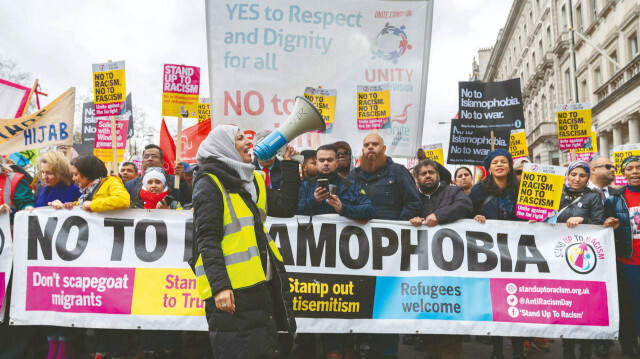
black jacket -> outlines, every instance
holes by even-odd
[[[276,157],[275,160],[269,172],[270,188],[275,189],[279,189],[281,185],[282,177],[282,171],[281,167],[282,167],[281,161]],[[252,163],[257,171],[263,171],[256,158]]]
[[[586,224],[591,224],[602,225],[604,222],[604,208],[601,199],[600,194],[588,188],[585,188],[581,198],[576,203],[572,204],[573,202],[579,195],[565,187],[562,194],[562,198],[559,206],[560,210],[566,207],[558,217],[557,222],[560,223],[566,223],[569,218],[574,217],[581,217],[585,220],[581,223]]]
[[[445,182],[440,182],[439,186],[436,190],[434,194],[430,195],[421,194],[422,205],[420,217],[425,218],[431,214],[435,214],[439,224],[446,224],[461,219],[472,217],[473,207],[471,200],[461,187],[449,185]]]
[[[375,218],[375,210],[371,201],[362,188],[356,183],[348,180],[336,174],[336,178],[331,184],[338,186],[338,196],[342,204],[342,216],[358,220],[369,220]],[[337,211],[324,200],[319,203],[316,201],[314,193],[318,186],[316,176],[311,179],[303,182],[300,188],[297,214],[304,215],[329,214],[335,214]]]
[[[408,220],[420,215],[421,204],[420,195],[416,187],[414,178],[404,166],[394,163],[390,157],[387,157],[385,165],[380,169],[367,177],[366,173],[359,167],[352,170],[347,178],[358,183],[366,192],[375,207],[376,219],[399,220]]]
[[[214,296],[222,290],[232,288],[227,273],[221,246],[223,235],[223,217],[224,209],[222,192],[206,173],[211,173],[217,176],[227,191],[240,194],[254,215],[255,231],[261,260],[266,271],[267,258],[271,260],[274,278],[267,283],[262,283],[252,287],[234,290],[236,312],[232,315],[217,309],[212,297],[204,302],[215,358],[269,358],[277,356],[277,339],[276,328],[294,333],[296,326],[291,304],[288,282],[284,266],[281,262],[275,261],[272,253],[267,257],[267,251],[271,252],[266,234],[262,230],[262,225],[257,208],[250,195],[242,186],[242,182],[235,171],[223,163],[214,159],[208,159],[199,163],[200,167],[194,176],[193,206],[195,231],[194,240],[196,255],[201,254],[206,275],[208,279]],[[297,161],[283,161],[283,189],[279,191],[267,188],[267,207],[268,215],[278,217],[291,217],[295,214],[300,181]]]
[[[610,190],[610,195],[606,200],[604,206],[604,217],[606,218],[613,217],[618,219],[620,223],[618,229],[614,230],[614,234],[616,254],[618,257],[631,258],[633,254],[633,237],[634,227],[630,219],[628,205],[626,201],[625,194],[626,187],[614,188]]]
[[[180,188],[175,190],[175,176],[169,174],[163,171],[167,182],[167,186],[169,190],[169,196],[171,196],[178,201],[183,207],[191,202],[191,191],[183,176],[180,180]],[[130,208],[144,208],[144,202],[140,199],[139,194],[143,184],[142,183],[143,176],[139,176],[123,184],[129,193],[131,199],[130,204]]]

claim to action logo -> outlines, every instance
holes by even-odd
[[[583,242],[578,243],[574,243],[566,247],[565,256],[568,264],[571,269],[577,273],[582,274],[587,274],[594,270],[597,263],[597,256],[593,247],[589,243]]]
[[[378,58],[391,61],[395,64],[397,64],[400,57],[405,54],[406,51],[412,49],[412,45],[409,44],[405,31],[405,26],[396,27],[387,23],[374,40],[374,46],[371,50],[374,59]]]

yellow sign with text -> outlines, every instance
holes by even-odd
[[[191,269],[179,268],[136,268],[135,279],[131,311],[131,315],[165,315],[188,316],[204,316],[204,301],[201,300],[197,292],[195,276]]]
[[[422,147],[424,151],[426,158],[430,159],[444,166],[444,154],[442,144],[435,144],[433,145],[426,145]]]
[[[517,130],[512,132],[510,136],[509,149],[510,153],[514,159],[522,157],[526,157],[529,155],[527,143],[526,134],[524,130]]]
[[[621,169],[622,162],[629,156],[640,156],[640,144],[633,144],[627,145],[617,146],[614,150],[614,160],[615,172],[616,176],[623,176]]]
[[[357,125],[359,130],[370,130],[386,128],[390,128],[391,124],[390,113],[390,91],[389,84],[357,86]]]
[[[331,131],[335,118],[336,102],[337,90],[333,89],[325,89],[321,88],[307,87],[304,92],[305,98],[311,102],[317,109],[321,115],[326,125],[327,130]]]
[[[198,104],[197,116],[198,118],[198,123],[205,121],[211,118],[211,104],[209,103],[209,99],[203,98],[201,98],[199,103]]]
[[[99,72],[94,72],[94,104],[101,104],[117,102],[125,102],[125,69],[120,69],[118,70]]]

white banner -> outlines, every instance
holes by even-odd
[[[269,218],[267,225],[281,252],[290,276],[289,283],[299,332],[320,333],[426,333],[554,337],[604,339],[617,337],[618,328],[618,306],[612,229],[599,226],[581,225],[573,229],[541,223],[505,222],[464,220],[445,226],[417,228],[402,222],[375,221],[362,225],[337,216],[315,216],[310,226],[308,216],[288,219]],[[188,330],[206,330],[201,300],[197,297],[194,277],[186,262],[191,252],[190,211],[153,210],[153,220],[147,210],[133,210],[100,214],[41,209],[30,215],[22,212],[16,216],[15,283],[27,283],[13,289],[11,319],[17,324],[38,324],[66,326]]]
[[[336,88],[335,117],[325,116],[328,129],[323,135],[309,133],[299,137],[293,145],[310,147],[346,139],[357,152],[362,148],[362,139],[373,130],[356,120],[359,114],[366,113],[366,118],[377,118],[372,123],[380,127],[377,133],[384,137],[388,155],[396,157],[412,157],[420,144],[424,116],[433,1],[332,0],[328,1],[277,0],[266,3],[239,3],[231,1],[206,0],[210,85],[214,124],[236,123],[250,133],[274,129],[285,122],[294,106],[294,97],[303,94],[307,87]],[[358,103],[357,85],[374,86],[388,84],[390,91],[390,103]],[[376,108],[390,108],[389,112]]]
[[[0,322],[4,321],[6,306],[5,308],[6,294],[9,280],[11,275],[11,272],[13,253],[11,232],[10,223],[10,217],[8,213],[4,214],[0,214]]]
[[[27,100],[31,89],[5,80],[0,79],[0,118],[16,118],[22,116],[23,109],[27,104]]]

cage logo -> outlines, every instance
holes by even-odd
[[[379,33],[374,40],[374,46],[371,50],[373,55],[372,59],[383,59],[397,64],[400,57],[405,54],[407,50],[411,50],[412,46],[408,41],[405,31],[405,26],[396,27],[387,23],[386,23],[384,28]]]
[[[531,170],[535,172],[536,170],[537,172],[538,166],[534,164],[531,168]]]
[[[311,89],[310,92],[311,94],[315,94],[315,89]]]
[[[574,243],[566,247],[565,254],[566,261],[571,269],[575,272],[581,274],[585,274],[589,273],[595,269],[598,259],[594,248],[589,243],[584,242],[580,243]]]
[[[104,63],[103,65],[102,63],[99,68],[99,71],[104,71],[105,67]]]

